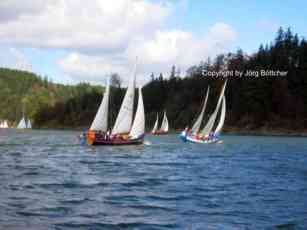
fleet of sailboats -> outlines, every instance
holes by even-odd
[[[95,117],[89,130],[86,134],[87,143],[90,145],[123,145],[142,144],[144,139],[145,133],[145,117],[144,106],[141,87],[138,88],[138,103],[136,113],[133,121],[133,114],[135,93],[136,77],[136,68],[135,72],[129,83],[128,87],[118,114],[114,125],[112,131],[108,130],[109,126],[108,121],[109,99],[110,90],[110,86],[108,82],[108,84],[101,103]]]
[[[80,135],[80,139],[90,145],[135,145],[144,143],[145,129],[145,115],[142,88],[138,87],[137,93],[138,95],[138,99],[136,112],[134,114],[134,106],[136,90],[136,67],[133,75],[130,80],[127,88],[119,111],[112,129],[108,121],[110,93],[110,82],[107,83],[103,97],[100,105],[88,131]],[[205,144],[221,142],[220,135],[224,125],[226,113],[226,104],[225,91],[227,83],[227,79],[223,85],[219,95],[217,104],[213,112],[203,127],[201,129],[203,123],[210,91],[210,87],[207,88],[206,95],[199,114],[195,120],[191,129],[187,128],[180,133],[180,137],[184,142],[201,143]],[[161,135],[169,133],[169,123],[166,112],[164,111],[161,125],[159,129],[159,114],[157,113],[153,129],[151,130],[151,134],[156,135]],[[25,117],[24,112],[16,128],[19,129],[31,129],[32,127],[31,120]],[[8,121],[3,119],[0,123],[0,128],[9,128]],[[220,116],[217,123],[218,114]],[[216,128],[214,127],[217,122]]]
[[[151,132],[154,135],[159,135],[168,134],[169,128],[169,123],[167,118],[166,111],[164,111],[163,119],[161,124],[160,129],[158,129],[158,125],[159,117],[157,112],[157,115],[156,120],[153,128]]]
[[[108,82],[101,104],[89,129],[84,136],[89,145],[116,145],[143,144],[145,133],[145,116],[142,89],[138,87],[138,103],[135,115],[133,120],[133,113],[136,83],[136,70],[129,83],[121,106],[114,125],[112,129],[110,129],[108,122],[110,87]],[[184,142],[203,143],[213,143],[222,142],[219,138],[220,134],[225,122],[226,106],[225,90],[227,82],[226,80],[221,90],[215,109],[202,129],[201,128],[203,122],[210,90],[209,86],[207,89],[205,99],[200,112],[191,129],[186,128],[185,130],[181,132],[180,137]],[[158,113],[151,134],[156,135],[167,134],[169,130],[169,123],[165,110],[160,128],[158,128],[159,118]],[[220,117],[215,129],[214,128],[219,113],[220,111]]]
[[[218,102],[213,113],[212,113],[203,129],[200,130],[201,125],[206,107],[207,102],[209,93],[209,87],[208,87],[206,96],[201,112],[196,121],[190,130],[187,128],[181,132],[180,137],[183,141],[187,142],[202,143],[215,143],[220,142],[219,136],[224,124],[226,111],[226,99],[224,94],[227,82],[227,79],[223,86],[219,96]],[[220,118],[218,123],[215,129],[213,130],[214,125],[219,111],[220,111]]]

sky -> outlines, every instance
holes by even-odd
[[[29,1],[11,0],[0,0],[0,67],[16,68],[31,71],[43,76],[47,76],[55,82],[67,84],[75,84],[81,82],[87,82],[95,84],[104,84],[111,73],[119,73],[124,83],[128,81],[134,68],[136,57],[138,57],[137,78],[140,85],[145,84],[150,78],[151,72],[157,76],[160,72],[168,77],[172,64],[180,69],[182,76],[190,66],[198,64],[209,57],[214,58],[218,53],[235,52],[239,47],[248,54],[255,52],[261,43],[270,43],[275,37],[277,29],[281,26],[285,28],[290,27],[296,33],[303,37],[307,37],[307,1],[303,0],[282,1],[270,0],[245,1],[241,0],[218,0],[214,1],[204,0],[93,0],[89,1],[75,0],[33,0]]]

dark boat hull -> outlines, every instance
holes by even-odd
[[[113,145],[111,146],[120,145],[139,145],[143,144],[144,139],[144,135],[141,136],[137,138],[131,139],[129,138],[125,139],[121,137],[111,138],[110,139],[98,134],[95,134],[95,136],[91,136],[89,134],[87,137],[87,143],[90,145]]]
[[[134,139],[130,140],[122,140],[124,141],[118,140],[113,140],[115,141],[111,140],[107,141],[108,140],[96,140],[90,145],[139,145],[143,144],[143,139]]]
[[[152,132],[152,135],[167,135],[168,133],[169,132],[161,131],[155,131],[157,132]]]

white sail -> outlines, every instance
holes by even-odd
[[[4,128],[4,124],[1,120],[0,124],[0,128]]]
[[[214,133],[217,135],[219,134],[223,127],[225,119],[226,111],[226,101],[225,96],[223,96],[222,105],[220,119],[218,124],[216,128]]]
[[[158,112],[157,115],[156,120],[154,126],[152,130],[152,133],[155,133],[157,131],[158,125],[158,118],[159,120],[158,116]]]
[[[143,100],[141,88],[139,88],[139,95],[137,108],[136,113],[132,127],[129,135],[133,138],[135,138],[139,137],[145,133],[145,117]]]
[[[26,122],[24,117],[22,117],[22,118],[18,124],[17,127],[17,129],[23,129],[27,128]]]
[[[193,134],[197,134],[199,131],[203,118],[206,107],[207,102],[210,88],[209,87],[208,85],[206,96],[205,99],[201,112],[196,121],[192,127],[191,131],[192,131]]]
[[[30,120],[29,118],[26,124],[26,128],[28,129],[32,129],[32,125]]]
[[[93,121],[91,125],[90,130],[97,131],[101,131],[106,132],[108,128],[108,117],[109,99],[110,87],[109,83],[108,83],[101,103]]]
[[[113,128],[112,133],[113,134],[128,133],[130,132],[133,116],[134,97],[135,93],[135,79],[136,75],[135,73],[132,79],[131,79],[129,84],[125,95],[120,109]]]
[[[7,120],[6,119],[3,123],[3,128],[9,128]]]
[[[163,120],[161,125],[160,130],[164,132],[168,132],[169,128],[168,120],[166,114],[166,112],[164,112],[164,115]]]
[[[217,105],[214,111],[210,117],[206,125],[202,131],[201,132],[202,135],[204,136],[208,136],[212,129],[214,125],[217,115],[218,111],[220,107],[221,103],[224,93],[227,81],[228,80],[226,80],[221,91]]]

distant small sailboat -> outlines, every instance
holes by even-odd
[[[27,123],[25,117],[23,116],[21,120],[19,122],[16,128],[19,129],[26,129],[27,127]]]
[[[32,129],[32,125],[30,119],[26,119],[24,115],[23,115],[16,128],[19,129]]]
[[[144,139],[145,131],[145,117],[143,100],[141,87],[139,87],[138,92],[138,103],[136,113],[133,121],[133,117],[134,99],[135,93],[135,85],[136,71],[133,78],[130,81],[120,109],[113,128],[112,132],[108,131],[108,116],[110,87],[108,82],[106,90],[104,94],[103,99],[95,117],[91,126],[89,130],[86,134],[87,143],[90,145],[131,145],[142,144]]]
[[[224,84],[220,93],[218,102],[214,111],[211,115],[208,121],[203,129],[199,132],[204,113],[206,106],[209,93],[209,89],[208,87],[206,98],[201,112],[198,118],[194,124],[191,130],[185,129],[185,130],[181,132],[180,137],[184,142],[203,143],[207,144],[210,143],[219,143],[220,141],[219,136],[224,124],[226,112],[226,99],[224,95],[225,90],[227,81],[227,79]],[[213,127],[215,123],[219,110],[221,110],[220,114],[220,118],[215,130],[213,131]]]
[[[5,121],[1,121],[0,124],[0,128],[5,128],[3,129],[9,128],[9,126],[7,120],[3,120]]]
[[[28,119],[27,122],[27,129],[32,129],[32,125],[30,119]]]
[[[169,124],[166,114],[165,110],[164,113],[164,114],[162,122],[160,129],[158,129],[158,122],[159,118],[157,113],[157,115],[155,123],[153,128],[151,132],[154,135],[161,135],[168,134],[169,128]]]

